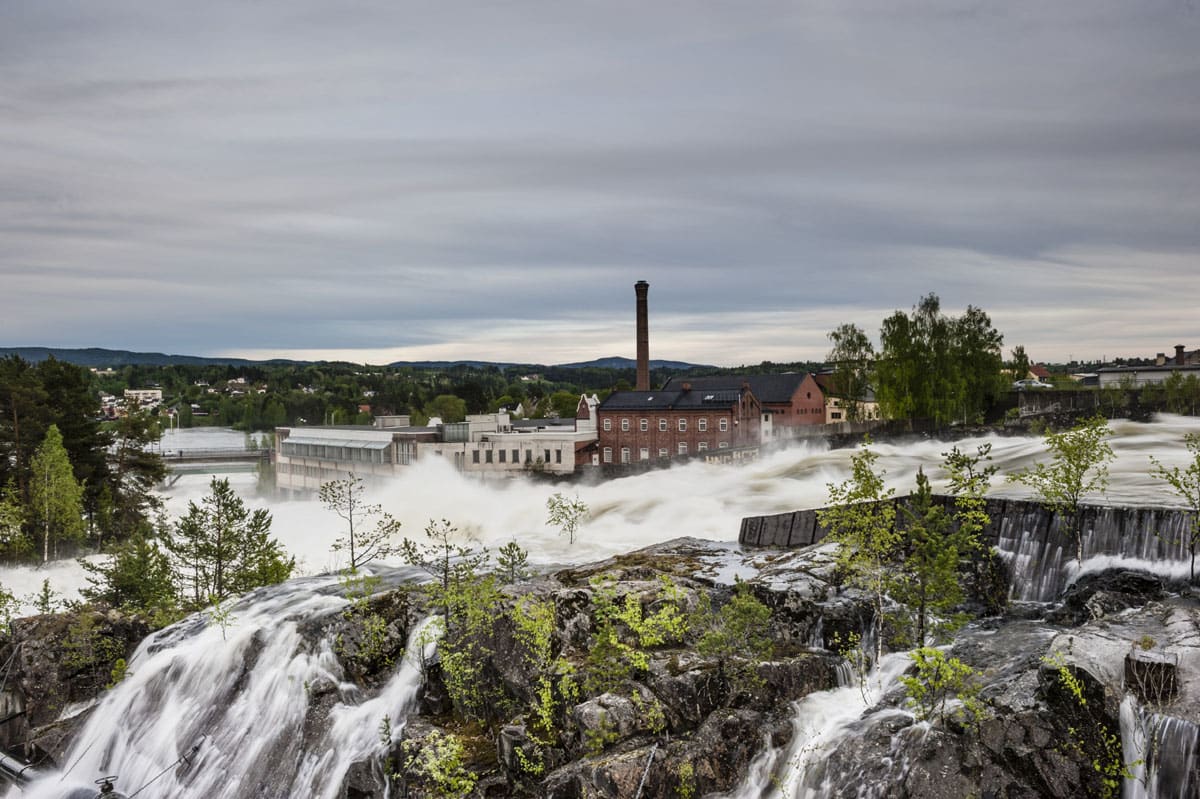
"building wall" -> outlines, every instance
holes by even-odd
[[[795,428],[826,423],[826,403],[824,393],[811,374],[804,378],[788,402],[762,402],[763,409],[771,412],[771,438],[786,438],[793,437]]]
[[[637,411],[633,410],[599,410],[598,463],[627,463],[680,456],[695,456],[722,449],[737,449],[756,446],[760,443],[761,409],[757,403],[743,399],[738,406],[720,408]]]
[[[825,424],[840,424],[848,421],[845,407],[841,398],[829,396],[825,404]],[[858,421],[873,421],[881,418],[878,403],[861,401],[858,404]]]

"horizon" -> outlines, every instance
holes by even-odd
[[[97,340],[114,349],[361,363],[459,360],[573,362],[634,352],[634,281],[649,281],[651,357],[712,365],[823,360],[832,328],[851,321],[876,338],[881,320],[934,291],[949,314],[979,306],[1004,336],[1004,355],[1020,344],[1036,362],[1092,361],[1200,346],[1190,286],[1200,264],[1200,47],[1200,10],[1177,0],[980,4],[927,0],[841,4],[612,3],[599,6],[470,3],[464,8],[399,3],[342,8],[315,0],[187,5],[49,0],[0,7],[0,204],[0,280],[5,305],[0,338],[56,347]]]

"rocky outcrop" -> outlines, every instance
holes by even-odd
[[[107,686],[120,679],[123,663],[151,629],[145,620],[110,609],[90,607],[68,612],[22,618],[12,621],[9,635],[0,648],[0,662],[8,664],[0,696],[8,721],[0,726],[0,745],[7,751],[15,751],[30,759],[55,761],[61,754],[72,730],[82,720]]]

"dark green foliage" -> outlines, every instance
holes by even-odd
[[[890,592],[893,598],[906,607],[914,629],[911,642],[918,647],[925,645],[928,633],[956,626],[956,620],[947,617],[948,612],[963,600],[963,592],[959,583],[958,570],[960,560],[970,555],[976,546],[975,539],[968,528],[955,524],[943,507],[933,504],[929,481],[920,469],[917,474],[917,487],[903,511],[905,521],[901,541],[904,557],[898,566]],[[938,617],[938,623],[931,625],[931,617]]]
[[[921,299],[910,315],[898,310],[882,322],[880,352],[876,364],[876,395],[885,417],[899,419],[930,419],[939,424],[976,421],[1005,387],[1002,375],[1002,335],[994,329],[986,313],[970,305],[961,317],[951,317],[942,313],[938,296],[931,293]]]
[[[89,586],[81,591],[85,598],[129,611],[142,613],[159,618],[172,618],[177,604],[175,581],[168,555],[156,543],[139,535],[117,546],[108,562],[97,565],[80,560],[80,564],[88,573]]]
[[[497,577],[502,583],[511,584],[527,579],[532,573],[528,565],[528,552],[524,549],[514,540],[500,547],[497,556]]]
[[[696,622],[697,627],[707,628],[698,641],[697,648],[701,654],[718,658],[736,692],[752,691],[762,683],[755,670],[759,662],[769,659],[773,651],[773,643],[769,633],[770,609],[753,596],[749,585],[739,580],[732,597],[716,614],[704,613]]]
[[[857,421],[860,417],[860,401],[868,392],[875,353],[871,342],[863,330],[853,324],[843,324],[827,335],[834,346],[826,358],[834,367],[833,381],[835,394],[841,398],[849,421]]]
[[[144,411],[135,411],[117,420],[113,427],[114,444],[109,458],[110,490],[102,496],[99,505],[105,515],[109,528],[106,532],[120,540],[138,534],[149,534],[152,518],[162,505],[153,490],[166,477],[166,468],[159,453],[152,448],[161,439],[161,429],[157,418]]]
[[[210,484],[210,494],[201,500],[200,506],[190,501],[187,514],[179,519],[163,543],[171,557],[184,602],[196,607],[243,593],[259,586],[281,582],[291,576],[295,560],[285,557],[277,541],[270,537],[271,515],[264,509],[248,510],[241,499],[230,487],[228,479],[219,480],[214,477]]]

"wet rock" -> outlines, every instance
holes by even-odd
[[[1082,575],[1067,591],[1060,607],[1047,614],[1047,620],[1056,624],[1078,625],[1132,608],[1142,607],[1149,602],[1160,599],[1164,594],[1164,583],[1162,578],[1142,571],[1114,569]]]

